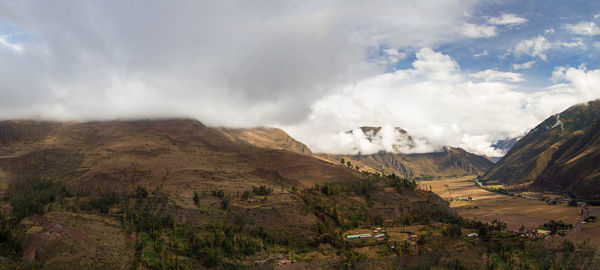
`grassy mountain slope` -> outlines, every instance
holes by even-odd
[[[564,192],[581,198],[598,199],[600,192],[600,131],[600,99],[586,103],[574,106],[559,114],[550,117],[537,126],[515,144],[513,148],[493,167],[483,176],[483,181],[497,181],[507,184],[527,184],[536,189]]]
[[[310,155],[312,154],[311,150],[304,144],[294,139],[282,130],[277,128],[259,127],[261,128],[247,128],[243,129],[241,128],[237,129],[233,128],[216,128],[225,135],[233,140],[247,142],[253,145],[264,148],[283,150],[287,150],[293,152]]]

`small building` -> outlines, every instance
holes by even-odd
[[[374,238],[381,238],[385,237],[385,234],[377,234],[379,235],[375,235]]]
[[[469,237],[477,237],[478,235],[479,234],[472,232],[474,233],[470,233],[466,235]]]
[[[346,238],[349,239],[356,239],[360,237],[360,235],[347,235]]]
[[[372,237],[372,234],[361,234],[360,233],[359,238],[368,238]]]
[[[407,239],[410,240],[414,240],[418,239],[418,235],[412,234],[414,235],[411,235],[407,236]]]

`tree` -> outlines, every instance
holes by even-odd
[[[343,166],[345,163],[345,159],[342,157],[340,161],[340,162]]]
[[[250,191],[247,190],[243,192],[241,197],[244,201],[250,198],[252,195]]]
[[[221,202],[221,208],[226,211],[228,211],[230,207],[231,199],[229,195],[224,195]]]
[[[199,207],[200,205],[200,194],[196,191],[194,191],[193,202],[194,200],[195,205]]]

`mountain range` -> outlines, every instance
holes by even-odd
[[[482,178],[485,182],[498,182],[509,185],[524,186],[531,189],[560,192],[580,199],[595,200],[600,200],[600,99],[586,103],[575,105],[560,113],[550,117],[538,125],[516,143],[512,149],[487,172]]]
[[[431,148],[424,138],[415,138],[406,131],[398,127],[394,128],[395,135],[380,135],[381,127],[376,127],[364,126],[359,128],[370,142],[378,142],[384,140],[382,136],[389,136],[394,138],[389,151],[382,151],[372,154],[340,155],[321,153],[316,155],[322,158],[337,163],[343,158],[346,162],[350,161],[354,166],[358,166],[360,170],[364,170],[389,174],[394,174],[409,178],[424,179],[436,177],[483,174],[493,163],[486,157],[470,153],[460,148],[452,147],[443,147],[439,149],[430,150],[423,153],[404,153],[401,151],[407,151],[409,152],[424,149],[423,145],[427,145],[427,148]],[[354,131],[349,131],[346,133],[351,133]]]

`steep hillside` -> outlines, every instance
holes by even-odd
[[[535,189],[563,192],[584,199],[600,199],[600,100],[597,100],[574,106],[559,114],[550,117],[537,126],[515,144],[513,148],[491,169],[483,177],[483,181],[497,181],[507,184],[526,184]]]
[[[312,154],[311,150],[304,144],[294,139],[282,130],[277,128],[260,127],[260,128],[235,129],[233,128],[216,128],[219,131],[229,138],[236,141],[246,142],[259,147],[271,149],[285,150],[298,153],[310,155]]]

